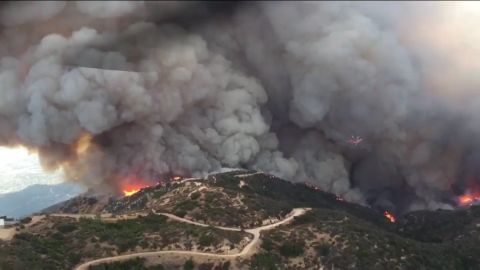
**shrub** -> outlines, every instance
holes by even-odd
[[[182,210],[178,210],[174,211],[174,214],[177,216],[182,218],[186,216],[185,215],[188,213],[186,211]]]
[[[251,268],[255,270],[259,269],[266,270],[276,270],[279,268],[276,266],[276,262],[277,262],[279,258],[273,254],[269,252],[260,252],[262,253],[255,254],[252,258],[251,264]]]
[[[162,266],[164,265],[154,265],[156,266],[152,266],[147,269],[149,270],[164,270],[166,269]]]
[[[138,258],[134,258],[136,259],[133,259],[121,262],[115,262],[106,264],[102,264],[89,267],[89,270],[141,270],[148,269],[144,267],[144,265],[145,259]]]
[[[214,266],[214,264],[212,263],[203,263],[199,265],[198,270],[212,270]]]
[[[321,244],[320,244],[316,247],[315,248],[316,251],[319,256],[327,256],[330,252],[330,246],[328,244],[324,243],[323,243]]]
[[[206,193],[205,196],[205,201],[207,204],[211,203],[216,199],[217,195],[214,193],[208,192],[210,193]]]
[[[27,217],[20,220],[22,221],[19,221],[23,224],[29,224],[32,220],[32,218],[31,217]]]
[[[293,241],[295,242],[290,242],[284,243],[280,248],[280,254],[286,257],[296,257],[304,253],[304,243],[297,241]]]
[[[184,264],[183,269],[186,270],[193,270],[194,268],[194,263],[192,259],[187,260]]]
[[[193,200],[197,200],[200,196],[201,194],[198,192],[196,192],[194,193],[189,197]]]
[[[207,233],[203,234],[202,234],[199,239],[199,244],[202,246],[208,246],[212,245],[215,239],[213,236]]]
[[[303,215],[294,217],[294,221],[293,224],[295,225],[299,225],[309,223],[311,223],[315,221],[315,217],[313,213],[311,212],[309,212]]]
[[[270,238],[266,238],[262,240],[261,248],[262,248],[268,251],[272,250],[273,244],[272,240]]]
[[[75,224],[71,223],[66,223],[68,224],[63,224],[58,226],[57,230],[62,233],[69,233],[74,231],[78,228],[77,227]]]
[[[231,265],[230,261],[225,261],[227,262],[224,262],[222,266],[222,270],[229,270],[230,269],[230,265]]]
[[[153,198],[157,199],[161,197],[167,193],[165,189],[161,189],[163,190],[156,191],[153,195]]]

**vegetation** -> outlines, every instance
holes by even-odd
[[[257,227],[266,218],[281,218],[295,207],[308,207],[313,209],[305,214],[294,218],[292,222],[262,233],[260,250],[253,256],[236,261],[248,269],[318,269],[320,264],[326,269],[338,269],[381,270],[386,269],[479,270],[480,264],[480,206],[454,211],[423,211],[413,212],[398,218],[396,223],[390,223],[383,215],[369,208],[337,200],[336,196],[301,184],[295,184],[264,174],[237,177],[236,175],[249,173],[243,171],[215,175],[202,182],[188,183],[174,183],[170,185],[151,187],[129,197],[111,200],[103,210],[117,214],[145,212],[152,210],[172,213],[176,215],[208,224],[242,228]],[[234,246],[248,235],[244,232],[226,231],[171,221],[163,216],[152,214],[142,217],[114,222],[105,222],[98,219],[81,219],[50,217],[34,226],[24,226],[11,242],[0,242],[0,270],[35,269],[70,269],[81,261],[141,250],[196,249],[208,252],[218,252],[222,243],[226,240]],[[225,270],[230,268],[230,263],[203,262],[196,265],[191,258],[184,263],[178,261],[177,269]],[[146,268],[142,259],[96,266],[90,269],[163,269],[161,265],[156,268]],[[80,198],[70,201],[66,209],[80,211],[96,208],[90,199]]]
[[[308,207],[337,210],[348,213],[362,219],[370,222],[387,230],[393,230],[392,224],[385,219],[383,214],[373,211],[369,208],[359,205],[337,200],[337,197],[333,194],[318,190],[301,183],[292,183],[268,174],[255,174],[242,180],[248,184],[242,187],[239,186],[240,178],[233,177],[240,172],[232,172],[228,174],[223,174],[216,177],[216,181],[211,184],[246,194],[252,198],[254,202],[258,202],[259,205],[264,205],[264,208],[270,208],[277,209],[280,202],[284,211],[288,209],[299,207]]]
[[[456,244],[453,240],[442,243],[425,243],[418,240],[406,238],[401,235],[393,233],[367,221],[359,219],[347,213],[334,210],[322,209],[316,209],[302,219],[298,219],[289,225],[283,226],[262,235],[263,242],[261,248],[264,255],[269,253],[269,258],[275,256],[277,264],[294,268],[290,263],[289,258],[298,257],[302,259],[302,263],[309,269],[321,263],[328,269],[332,267],[336,269],[366,269],[370,270],[393,269],[463,269],[468,270],[479,269],[480,262],[474,254],[480,254],[478,246],[480,240],[472,240]],[[252,258],[251,263],[252,267],[267,259],[263,258]],[[310,256],[305,254],[316,254],[316,256]]]
[[[201,246],[205,246],[205,247],[209,246],[213,244],[215,240],[214,236],[207,232],[207,233],[202,234],[199,239],[199,243]]]
[[[188,259],[190,260],[185,261],[183,268],[185,270],[193,270],[194,268],[194,263],[192,259]]]
[[[277,263],[279,260],[278,256],[272,253],[268,252],[261,252],[253,256],[251,261],[250,266],[252,270],[277,270],[278,268]]]
[[[92,266],[89,267],[89,270],[162,270],[166,269],[161,265],[159,265],[148,267],[144,266],[145,260],[146,259],[137,258],[130,260],[126,261],[103,264]]]
[[[196,192],[194,193],[189,197],[193,200],[197,200],[201,195],[201,193],[200,192]]]
[[[320,256],[324,257],[329,255],[331,247],[329,244],[325,243],[321,243],[315,246],[316,254],[318,254]]]
[[[299,241],[296,241],[292,242],[285,242],[280,248],[280,254],[286,257],[296,257],[301,255],[304,251],[304,243]]]
[[[22,224],[27,224],[31,222],[32,220],[32,218],[30,217],[26,217],[20,220],[21,225]]]
[[[219,230],[214,228],[207,228],[178,222],[168,221],[165,216],[151,214],[147,216],[114,222],[105,222],[98,219],[82,218],[78,221],[72,218],[50,217],[41,222],[37,231],[29,232],[20,232],[10,243],[0,242],[0,269],[14,270],[19,269],[70,269],[81,261],[102,257],[107,257],[139,248],[149,250],[174,249],[178,243],[185,243],[186,247],[194,245],[214,247],[226,240],[235,245],[247,235],[245,233]],[[110,267],[124,267],[113,264],[104,269],[124,269]]]

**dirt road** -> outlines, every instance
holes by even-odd
[[[234,254],[218,254],[190,251],[163,251],[143,252],[98,259],[84,263],[76,267],[75,270],[88,270],[90,266],[106,263],[113,263],[111,262],[133,259],[138,257],[143,258],[171,254],[176,254],[196,256],[206,256],[218,258],[235,258],[249,254],[259,242],[261,231],[270,230],[276,227],[291,221],[294,217],[302,215],[307,211],[311,209],[308,208],[295,208],[282,220],[273,224],[263,226],[251,229],[245,230],[245,232],[250,233],[254,236],[253,240],[246,246],[245,246],[241,252]],[[204,224],[185,219],[168,213],[156,213],[178,221],[204,227],[208,227],[209,225]],[[213,226],[218,229],[233,231],[240,231],[240,228],[232,228]]]

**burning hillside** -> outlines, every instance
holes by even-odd
[[[124,184],[121,184],[121,193],[125,196],[131,196],[136,193],[143,189],[164,183],[173,182],[178,182],[184,179],[184,177],[180,176],[173,176],[169,177],[165,177],[164,180],[157,180],[157,181],[141,179],[136,177],[123,178],[125,179],[121,181]]]

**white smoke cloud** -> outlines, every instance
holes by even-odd
[[[92,17],[97,18],[113,18],[127,15],[132,13],[143,6],[143,1],[76,1],[75,4],[79,11]]]
[[[66,4],[65,1],[20,1],[16,2],[9,2],[3,6],[0,12],[0,23],[4,25],[9,26],[27,23],[42,21],[46,20],[52,17],[62,11]]]

